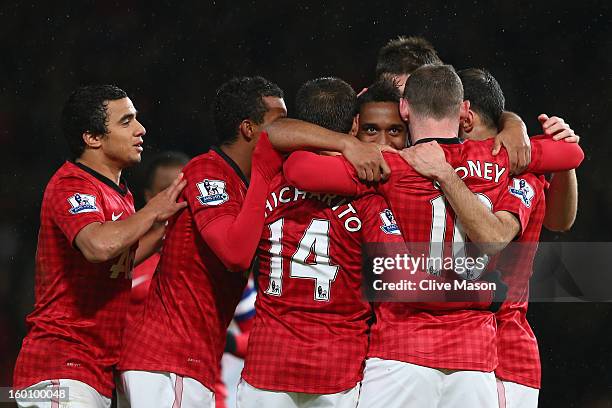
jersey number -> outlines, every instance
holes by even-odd
[[[110,270],[111,273],[110,278],[115,279],[122,273],[124,273],[126,279],[131,278],[132,276],[132,268],[133,270],[135,252],[130,249],[126,249],[120,256],[117,262],[113,264]]]
[[[427,269],[431,274],[440,275],[439,261],[437,263],[432,260],[441,260],[443,259],[447,212],[446,201],[444,196],[439,196],[431,200],[432,210],[432,224],[430,238],[429,256]],[[452,253],[454,261],[458,259],[466,260],[466,250],[465,246],[466,236],[460,221],[455,218],[452,245]],[[463,278],[469,280],[474,280],[478,279],[485,269],[489,261],[488,255],[483,255],[484,261],[482,267],[467,268]],[[492,203],[488,197],[481,193],[476,193],[477,198],[492,212],[493,207]]]
[[[331,264],[329,253],[329,234],[330,224],[329,220],[313,219],[301,238],[296,251],[291,258],[290,265],[290,277],[315,280],[314,299],[318,301],[329,301],[330,297],[331,282],[335,280],[339,267]],[[271,246],[270,251],[270,281],[266,293],[275,296],[281,296],[282,292],[283,266],[282,247],[283,225],[284,220],[281,218],[269,225]],[[311,262],[306,261],[314,254]]]

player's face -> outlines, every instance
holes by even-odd
[[[357,138],[364,142],[371,142],[391,146],[397,149],[402,149],[406,147],[407,129],[406,125],[402,120],[399,114],[398,104],[391,102],[372,102],[363,105],[359,113],[358,128]]]
[[[101,147],[107,159],[117,164],[120,168],[128,167],[141,161],[141,157],[143,140],[142,138],[146,132],[144,127],[136,118],[137,112],[129,98],[124,98],[117,100],[109,101],[106,108],[107,112],[107,128],[108,132],[101,140]]]

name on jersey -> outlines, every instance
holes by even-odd
[[[358,216],[356,209],[352,205],[346,197],[339,196],[335,194],[328,194],[314,193],[302,191],[292,186],[284,186],[278,190],[270,192],[269,197],[266,201],[266,210],[265,215],[266,217],[275,209],[280,206],[299,201],[297,200],[315,199],[329,206],[339,219],[343,221],[345,229],[349,232],[355,232],[361,230],[362,222]]]
[[[77,193],[67,199],[70,204],[72,208],[68,211],[72,214],[74,214],[99,211],[96,205],[96,197],[92,195],[80,193]]]
[[[467,177],[475,177],[498,183],[502,175],[506,172],[506,168],[496,163],[467,160],[466,166],[459,167],[455,168],[456,173],[463,179]]]
[[[197,197],[198,201],[203,205],[213,206],[217,206],[222,204],[228,201],[229,196],[226,192],[226,185],[225,181],[219,180],[213,180],[205,179],[205,180],[196,184],[197,187],[201,195]]]

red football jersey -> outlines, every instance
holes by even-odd
[[[114,386],[113,369],[119,360],[120,344],[130,297],[131,275],[136,245],[112,261],[90,264],[74,245],[74,239],[83,227],[96,222],[102,223],[126,218],[134,213],[133,197],[124,183],[118,186],[106,177],[79,163],[66,162],[49,181],[43,197],[36,259],[35,298],[34,310],[27,318],[29,331],[23,342],[14,373],[14,387],[23,388],[44,380],[63,378],[75,379],[86,383],[103,395],[111,397]]]
[[[362,371],[368,344],[368,321],[372,316],[370,306],[361,294],[361,244],[368,242],[404,242],[385,201],[379,195],[368,195],[356,200],[332,195],[306,193],[290,186],[280,174],[272,182],[266,208],[266,220],[263,234],[258,248],[259,268],[255,321],[249,340],[246,362],[242,375],[247,382],[257,388],[278,391],[323,394],[339,392],[354,387],[362,378]]]
[[[508,286],[507,302],[503,303],[496,316],[498,326],[497,335],[497,343],[499,364],[495,371],[497,377],[509,381],[540,389],[541,369],[537,340],[526,318],[529,294],[529,282],[533,269],[533,262],[537,251],[539,238],[545,214],[546,204],[544,191],[546,182],[542,176],[539,177],[529,173],[512,179],[499,205],[499,209],[509,211],[520,215],[523,234],[502,253],[496,265]]]
[[[130,301],[130,305],[127,318],[129,325],[133,321],[138,319],[143,313],[144,307],[148,294],[151,281],[160,259],[160,254],[156,252],[134,268],[133,273]]]
[[[376,321],[372,327],[369,356],[402,361],[429,367],[464,370],[492,371],[497,365],[495,316],[490,312],[481,310],[468,310],[430,311],[413,308],[410,303],[387,302],[375,304]],[[418,251],[423,251],[423,243],[430,243],[428,256],[442,258],[443,245],[433,245],[445,242],[463,243],[467,238],[456,223],[454,213],[432,181],[424,178],[415,171],[398,155],[389,154],[384,157],[392,170],[390,180],[376,185],[375,189],[387,200],[396,218],[409,247],[414,244]],[[493,141],[476,142],[472,141],[459,142],[459,139],[437,139],[444,151],[448,161],[470,189],[493,211],[500,195],[507,188],[509,173],[508,158],[504,151],[496,157],[491,155]],[[368,190],[367,186],[361,184],[363,190]],[[439,248],[440,253],[434,253],[435,248]],[[468,278],[477,279],[479,274]]]
[[[127,327],[120,365],[120,370],[165,371],[193,378],[213,391],[217,377],[217,368],[224,349],[226,329],[230,322],[247,281],[244,273],[230,273],[201,237],[200,232],[208,223],[217,218],[239,213],[247,191],[247,181],[235,163],[219,149],[214,149],[191,160],[182,171],[187,184],[182,193],[182,199],[188,202],[188,207],[172,219],[168,227],[158,268],[153,278],[145,306],[143,317]]]

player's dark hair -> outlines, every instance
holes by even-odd
[[[363,93],[357,98],[356,113],[358,113],[365,104],[376,102],[386,102],[399,103],[401,97],[401,93],[393,81],[383,77],[367,88],[367,91]]]
[[[295,102],[296,116],[297,118],[326,128],[335,131],[343,133],[348,133],[352,126],[355,105],[356,103],[356,93],[350,85],[341,79],[333,77],[323,77],[308,81],[301,86],[297,93]]]
[[[499,126],[500,119],[505,107],[505,98],[502,90],[497,80],[485,69],[469,68],[456,72],[463,83],[464,93],[464,99],[470,101],[470,108],[478,113],[482,120],[484,125],[488,127],[497,129]]]
[[[61,126],[65,137],[71,151],[75,157],[79,157],[84,151],[85,145],[82,135],[88,132],[94,135],[104,135],[108,133],[107,125],[108,121],[108,117],[107,106],[109,101],[122,99],[127,97],[125,91],[113,85],[91,85],[77,88],[69,97],[63,108],[61,116]]]
[[[221,85],[217,90],[213,105],[213,119],[219,143],[223,145],[231,144],[237,140],[239,126],[243,120],[249,119],[257,124],[261,124],[268,109],[262,98],[268,96],[281,98],[285,97],[282,89],[270,81],[260,76],[253,77],[235,77]]]
[[[458,114],[460,105],[463,100],[463,87],[461,81],[452,66],[448,65],[426,65],[415,70],[408,79],[406,85],[404,92],[404,97],[410,104],[412,112],[418,116],[439,119],[443,119],[453,115]]]
[[[152,188],[157,169],[164,167],[184,167],[189,162],[190,158],[185,153],[173,151],[165,151],[155,155],[147,168],[145,175],[145,188],[150,189]]]
[[[407,37],[401,36],[396,39],[391,40],[379,50],[376,68],[376,77],[379,78],[384,75],[401,75],[410,74],[419,67],[428,64],[443,64],[432,44],[422,37],[414,36]]]

